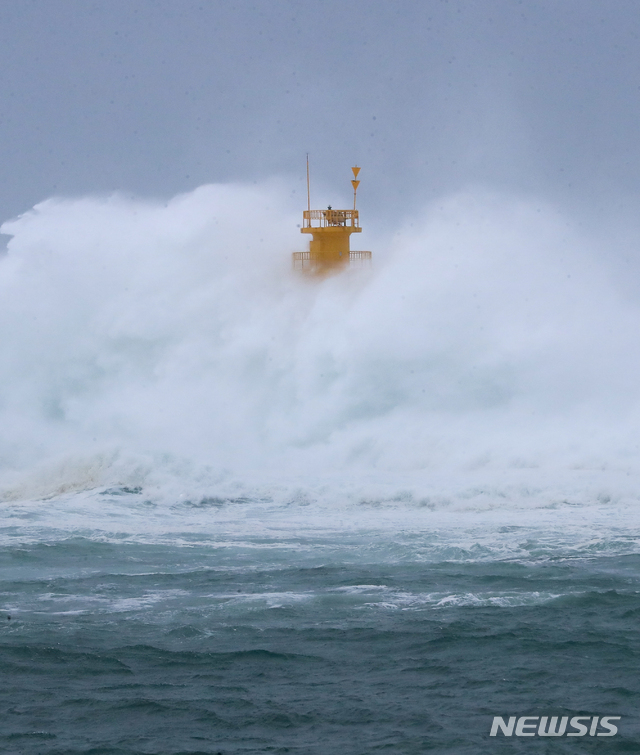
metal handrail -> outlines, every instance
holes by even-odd
[[[298,270],[313,269],[314,265],[322,261],[323,257],[317,253],[308,251],[302,252],[292,252],[292,260],[294,269]],[[349,262],[362,261],[369,261],[373,258],[371,251],[350,251],[349,256]]]
[[[303,211],[303,227],[307,228],[312,227],[337,227],[342,226],[359,227],[359,212],[356,210],[336,210],[329,208],[326,210],[309,210]],[[318,221],[317,225],[313,225],[313,221]]]

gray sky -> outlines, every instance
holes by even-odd
[[[385,205],[394,210],[473,183],[535,194],[587,209],[634,202],[640,180],[640,4],[635,0],[464,0],[339,0],[256,0],[0,0],[0,219],[11,217],[50,195],[124,190],[147,196],[168,196],[206,182],[259,180],[274,174],[302,178],[306,151],[310,151],[314,178],[342,189],[354,160],[362,166],[361,202],[378,211]]]

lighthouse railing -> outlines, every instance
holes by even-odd
[[[321,255],[315,254],[309,251],[302,252],[293,252],[292,257],[293,270],[308,271],[314,269],[322,259]],[[350,251],[349,256],[349,262],[351,266],[359,267],[369,267],[371,263],[372,257],[371,251]]]
[[[359,210],[341,210],[327,209],[325,210],[309,210],[303,211],[303,227],[307,228],[316,227],[359,227]]]

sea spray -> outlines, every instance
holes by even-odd
[[[336,476],[338,488],[353,472],[384,474],[401,488],[406,473],[424,481],[437,473],[469,474],[469,470],[535,469],[537,485],[571,468],[618,468],[637,474],[638,347],[640,316],[637,303],[618,293],[597,246],[551,206],[474,189],[441,199],[368,246],[377,250],[374,270],[310,283],[289,270],[290,251],[302,245],[290,197],[281,181],[262,186],[212,185],[161,203],[115,196],[48,200],[1,228],[12,237],[0,267],[0,401],[2,484],[7,497],[34,497],[121,483],[131,486],[177,474],[187,488],[203,478],[306,480]]]

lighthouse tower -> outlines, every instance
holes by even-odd
[[[354,201],[353,210],[334,209],[330,206],[325,210],[311,210],[309,188],[309,166],[307,157],[308,209],[303,212],[303,224],[300,233],[311,234],[308,252],[293,252],[293,269],[315,276],[324,276],[337,273],[354,264],[362,265],[371,260],[371,252],[350,251],[350,236],[354,233],[360,233],[359,214],[356,208],[356,193],[360,181],[356,179],[361,168],[357,167],[352,168],[354,179],[351,181],[354,193]]]

